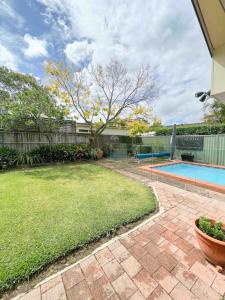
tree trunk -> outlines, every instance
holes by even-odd
[[[92,133],[90,139],[89,139],[91,147],[96,148],[100,148],[99,141],[99,135],[96,135]]]

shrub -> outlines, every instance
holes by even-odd
[[[18,153],[17,164],[20,165],[29,165],[38,164],[42,162],[42,160],[40,156],[38,155],[31,155],[31,153],[20,153],[19,155]]]
[[[185,125],[177,126],[176,130],[176,134],[179,135],[208,135],[221,134],[225,134],[225,124],[219,124],[209,125],[203,124],[205,125]],[[155,130],[156,135],[164,136],[167,135],[171,135],[173,130],[173,128],[171,127],[162,127]]]
[[[33,157],[37,157],[41,159],[41,161],[46,162],[69,161],[73,161],[81,159],[97,159],[97,155],[98,149],[94,149],[90,147],[90,145],[83,144],[77,145],[72,145],[59,144],[55,145],[45,145],[38,148],[34,149],[29,153]]]
[[[46,145],[36,148],[31,151],[27,153],[17,153],[15,150],[4,147],[0,148],[0,169],[8,169],[11,167],[18,165],[30,165],[42,163],[60,162],[80,160],[83,159],[97,159],[99,149],[95,148],[91,148],[91,146],[86,144],[74,145],[56,144],[58,145]]]
[[[17,163],[18,154],[17,154],[16,150],[5,147],[0,147],[0,169],[9,169],[11,167],[15,166]]]
[[[213,224],[208,219],[204,217],[200,217],[198,226],[200,230],[201,230],[208,235],[218,240],[225,241],[225,233],[223,229],[222,228],[222,224],[221,222],[217,222]]]
[[[123,143],[130,144],[134,143],[137,144],[142,144],[142,138],[138,136],[137,136],[134,138],[133,138],[129,136],[119,136],[119,143]]]

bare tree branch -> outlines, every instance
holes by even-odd
[[[126,115],[132,108],[145,102],[150,103],[155,97],[156,91],[153,79],[151,79],[149,66],[143,66],[136,72],[128,71],[125,65],[113,59],[107,66],[96,65],[92,65],[86,73],[84,70],[77,70],[72,68],[56,66],[52,73],[52,79],[57,81],[59,97],[64,91],[72,103],[73,110],[77,112],[78,116],[86,122],[90,126],[91,134],[96,137],[102,133],[110,123],[114,122],[121,114]]]

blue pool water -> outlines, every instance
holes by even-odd
[[[197,165],[179,163],[179,164],[168,165],[164,166],[154,167],[154,169],[156,169],[167,172],[172,174],[184,176],[189,178],[201,180],[207,182],[225,186],[225,169],[213,168],[215,167],[209,167]]]

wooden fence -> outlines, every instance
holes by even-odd
[[[0,131],[0,147],[7,147],[15,149],[20,152],[27,152],[33,149],[42,145],[51,144],[85,144],[89,143],[90,136],[84,135],[80,135],[73,133],[65,133],[67,132],[59,133],[49,133],[27,132],[10,132]]]
[[[5,147],[12,148],[20,152],[28,152],[35,148],[42,146],[40,145],[57,144],[90,144],[90,134],[79,134],[71,132],[67,132],[63,131],[55,133],[41,133],[30,131],[20,131],[15,132],[3,131],[0,130],[0,147]],[[117,144],[122,143],[124,138],[127,139],[127,136],[105,135],[101,135],[99,138],[99,145],[103,146],[104,145]]]
[[[29,132],[12,132],[0,131],[0,147],[4,146],[6,147],[13,148],[20,152],[27,152],[42,145],[49,144],[88,144],[90,141],[90,135],[72,133],[72,132],[45,133]],[[218,135],[200,136],[194,135],[196,136],[177,136],[177,140],[180,139],[176,144],[175,158],[180,159],[182,153],[187,152],[193,153],[196,161],[204,162],[214,164],[225,165],[225,135]],[[153,152],[170,151],[170,136],[154,136],[152,137],[142,137],[142,144],[151,146]],[[105,145],[126,143],[127,142],[122,142],[121,137],[105,135],[102,135],[99,141],[100,145]],[[194,147],[196,142],[196,148]],[[190,141],[187,139],[190,138]]]

